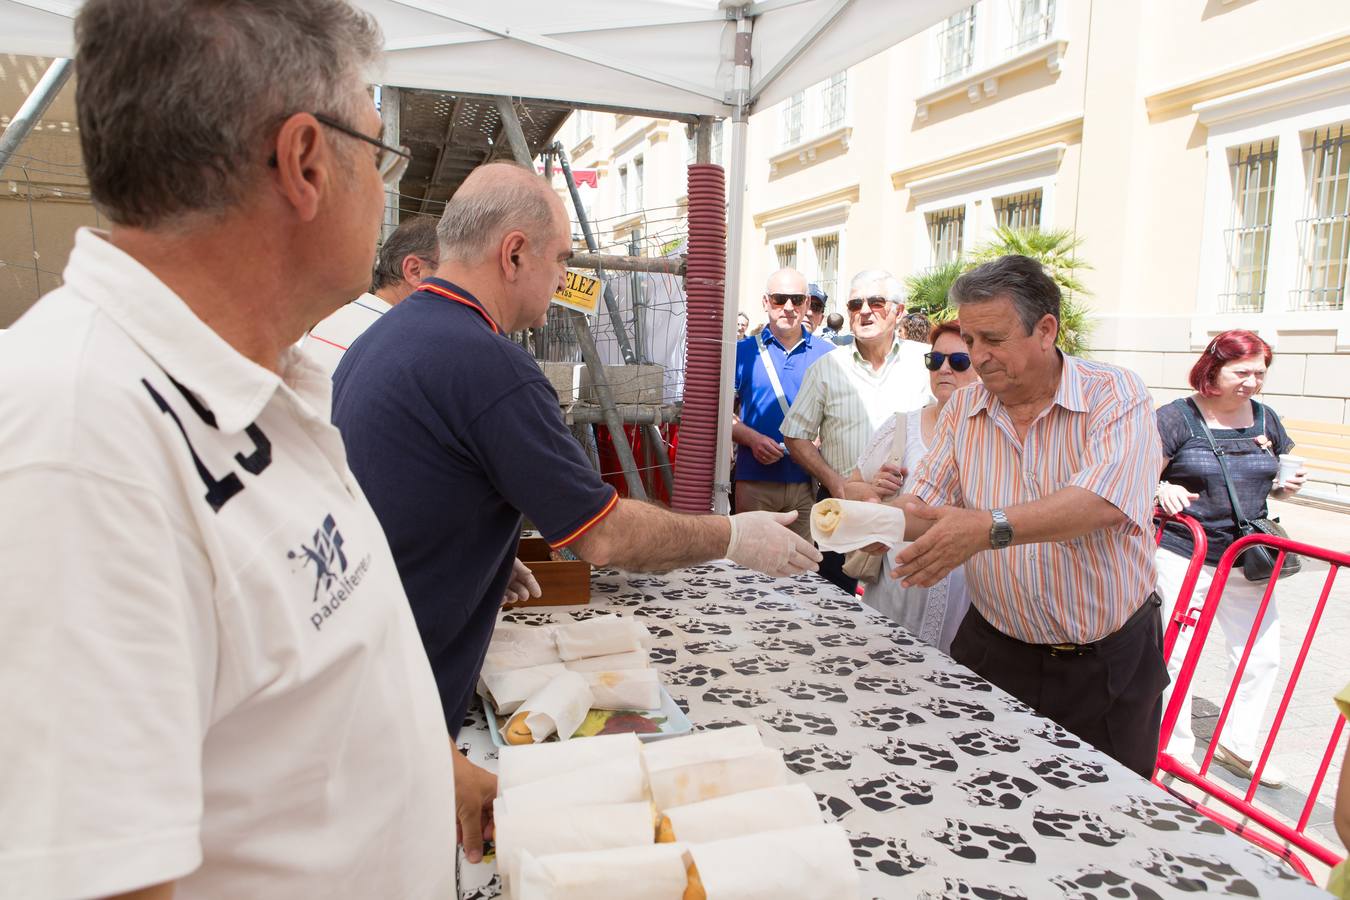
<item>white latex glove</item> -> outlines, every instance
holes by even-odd
[[[1158,504],[1161,509],[1170,515],[1176,515],[1189,507],[1191,502],[1198,499],[1198,494],[1192,493],[1182,486],[1162,481],[1157,489],[1156,498]]]
[[[746,567],[772,576],[789,576],[817,570],[822,556],[815,546],[786,527],[796,519],[798,512],[774,513],[763,511],[753,511],[730,516],[730,537],[726,556],[735,562]]]
[[[517,557],[513,562],[513,569],[502,601],[503,605],[522,602],[532,597],[537,598],[542,595],[540,585],[529,568]]]

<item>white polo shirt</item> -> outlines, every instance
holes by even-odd
[[[48,294],[0,339],[0,567],[5,583],[0,610],[0,897],[94,897],[178,879],[177,898],[437,898],[453,897],[455,824],[451,751],[435,684],[382,530],[346,464],[342,440],[329,422],[330,380],[302,354],[289,349],[280,378],[235,352],[150,272],[89,229],[79,231],[62,287]]]
[[[367,293],[335,311],[311,329],[297,345],[310,355],[312,359],[324,368],[330,378],[348,347],[371,325],[392,308],[390,304],[372,293]]]

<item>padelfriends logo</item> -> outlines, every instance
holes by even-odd
[[[369,568],[371,558],[368,554],[350,568],[344,545],[344,538],[331,514],[326,516],[320,528],[314,532],[310,544],[302,543],[299,549],[287,551],[287,559],[300,562],[295,571],[308,569],[313,565],[314,583],[312,603],[320,605],[310,616],[310,622],[318,632],[324,623],[353,595]]]

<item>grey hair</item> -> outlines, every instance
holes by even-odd
[[[887,271],[878,269],[876,270],[867,270],[860,272],[853,277],[850,284],[850,296],[862,286],[878,283],[883,284],[883,290],[886,298],[892,302],[903,305],[905,298],[903,286],[900,281]]]
[[[383,40],[375,20],[342,0],[87,0],[76,19],[77,112],[83,158],[95,206],[115,224],[151,229],[191,214],[218,214],[238,204],[260,174],[271,150],[266,144],[284,118],[298,112],[327,113],[351,125],[360,86],[380,56]]]
[[[437,228],[442,258],[477,262],[509,232],[519,230],[537,241],[555,225],[555,207],[550,201],[553,196],[545,181],[532,170],[513,162],[488,163],[488,167],[511,167],[528,174],[528,178],[497,178],[489,185],[466,181],[447,203]],[[475,172],[483,172],[486,167],[481,167]]]
[[[1011,254],[985,263],[957,278],[949,290],[949,300],[955,305],[985,302],[1004,295],[1011,300],[1028,334],[1032,333],[1037,323],[1048,313],[1059,323],[1061,308],[1061,290],[1039,262],[1023,255]]]
[[[410,254],[428,262],[434,267],[439,263],[439,250],[436,219],[428,216],[418,216],[400,224],[384,241],[377,254],[372,283],[372,292],[403,281],[403,262]]]

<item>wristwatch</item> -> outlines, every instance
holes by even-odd
[[[991,548],[996,549],[1005,548],[1011,544],[1013,537],[1013,529],[1006,515],[1002,509],[992,509],[991,514],[993,521],[990,531],[990,540]]]

